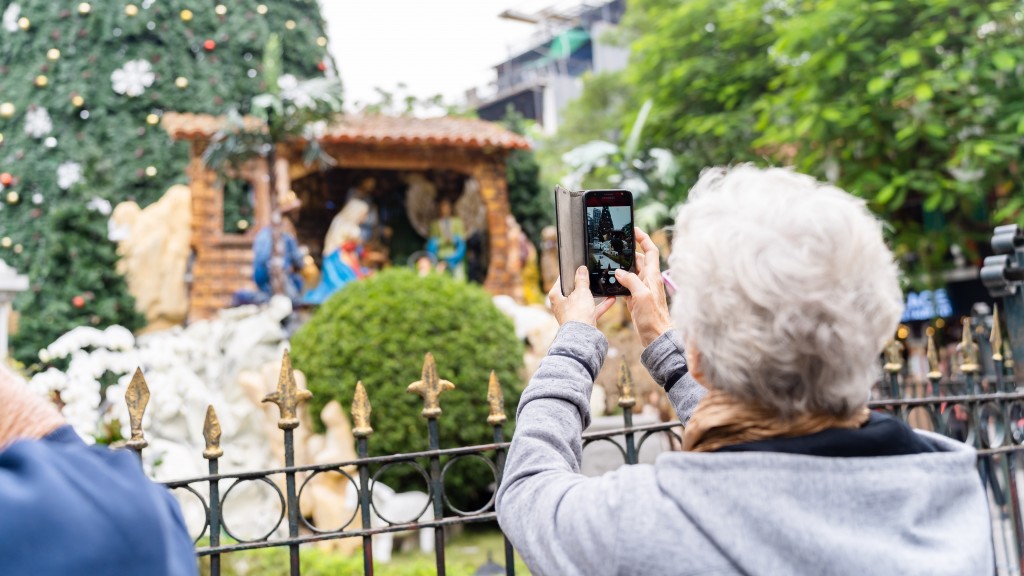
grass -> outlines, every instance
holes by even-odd
[[[446,572],[452,576],[470,576],[490,559],[500,565],[504,565],[504,542],[501,534],[494,526],[482,527],[468,527],[460,534],[450,539],[445,548]],[[238,552],[222,555],[222,576],[284,576],[288,575],[289,555],[287,546],[274,548]],[[361,550],[350,556],[320,550],[313,545],[302,546],[300,557],[302,576],[343,576],[363,574],[362,555]],[[386,564],[374,563],[374,574],[381,576],[426,576],[436,574],[434,554],[417,552],[394,553],[391,562]],[[203,576],[209,575],[209,557],[202,557],[200,561],[200,571]],[[516,574],[530,575],[517,553],[516,558]]]

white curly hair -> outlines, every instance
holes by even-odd
[[[878,356],[898,325],[903,306],[897,266],[883,239],[881,222],[870,213],[863,202],[840,189],[787,169],[744,166],[705,169],[678,214],[670,259],[671,277],[678,287],[672,306],[672,318],[688,347],[694,349],[705,385],[775,410],[784,419],[803,412],[846,417],[865,404],[878,371]]]

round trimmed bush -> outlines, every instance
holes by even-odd
[[[440,378],[455,383],[456,389],[441,394],[440,441],[442,449],[493,442],[493,429],[486,421],[490,409],[486,398],[490,372],[495,370],[504,390],[506,410],[510,417],[506,436],[511,435],[511,419],[521,392],[522,345],[515,335],[512,322],[494,306],[490,295],[479,287],[435,273],[422,278],[408,269],[387,269],[367,279],[351,283],[327,300],[291,340],[294,366],[304,372],[313,395],[310,407],[318,427],[320,409],[334,398],[349,412],[357,380],[364,383],[372,408],[371,422],[374,430],[369,442],[371,456],[428,450],[427,421],[421,416],[422,398],[406,392],[408,385],[420,379],[426,352],[433,353]],[[489,496],[488,487],[495,480],[485,463],[471,458],[454,463],[445,478],[445,491],[456,507],[481,505]],[[380,480],[398,490],[427,490],[421,475],[410,466],[397,465]]]

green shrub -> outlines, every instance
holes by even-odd
[[[488,415],[487,390],[490,371],[495,370],[503,386],[508,413],[515,409],[521,390],[522,347],[514,333],[513,323],[499,312],[484,289],[434,273],[424,278],[407,269],[389,269],[365,280],[349,284],[323,304],[291,340],[294,366],[305,373],[313,396],[310,409],[316,417],[327,402],[334,398],[349,410],[357,380],[364,382],[371,405],[374,433],[369,442],[371,456],[428,450],[427,424],[420,414],[423,406],[421,397],[406,392],[407,385],[420,379],[425,354],[430,351],[435,357],[439,377],[453,382],[457,388],[441,395],[440,440],[442,448],[491,443],[494,429],[485,421]],[[453,465],[445,480],[446,491],[457,507],[477,506],[488,498],[487,486],[495,481],[484,463],[464,459]],[[427,490],[422,477],[409,466],[396,466],[380,479],[397,490]]]

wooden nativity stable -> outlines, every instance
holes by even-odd
[[[513,150],[530,148],[526,139],[493,123],[468,118],[425,118],[349,115],[328,128],[319,142],[336,164],[330,167],[304,165],[302,158],[305,142],[279,145],[277,173],[279,198],[293,190],[301,203],[296,221],[297,238],[318,259],[327,227],[353,189],[369,179],[374,185],[373,193],[383,219],[389,224],[390,265],[407,265],[403,259],[414,249],[423,249],[422,222],[415,234],[412,209],[428,210],[443,199],[469,211],[467,228],[477,230],[475,237],[481,249],[479,281],[492,293],[514,295],[521,292],[521,281],[509,233],[513,226],[506,186],[505,157]],[[253,160],[232,177],[246,187],[252,222],[245,231],[232,230],[231,222],[225,222],[225,184],[214,169],[205,166],[201,158],[212,136],[223,126],[224,118],[209,115],[166,113],[161,123],[173,139],[191,142],[191,157],[187,170],[192,196],[192,260],[188,320],[207,318],[230,305],[236,291],[252,289],[252,242],[257,231],[270,224],[270,193],[265,162]]]

